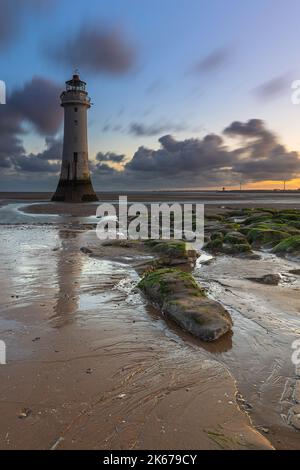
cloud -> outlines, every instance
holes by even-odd
[[[53,165],[48,161],[60,159],[62,151],[60,142],[53,137],[60,128],[62,121],[62,112],[58,104],[60,88],[54,83],[35,76],[35,78],[21,88],[16,90],[8,97],[6,105],[0,106],[0,166],[2,170],[9,169],[13,170],[36,171],[48,171],[53,172],[57,166]],[[46,147],[45,151],[35,156],[31,154],[27,156],[23,144],[23,139],[25,132],[24,127],[24,123],[31,123],[38,132],[38,133],[46,138]],[[24,165],[21,163],[24,159]]]
[[[96,156],[96,160],[99,162],[107,162],[118,163],[122,163],[126,157],[124,154],[116,154],[112,152],[105,152],[107,153],[98,152],[98,153]]]
[[[26,83],[22,89],[16,90],[14,91],[9,99],[9,105],[13,108],[15,112],[19,114],[21,119],[28,121],[33,124],[36,130],[42,135],[52,135],[57,132],[62,122],[63,114],[61,107],[59,105],[59,96],[61,92],[61,87],[49,80],[39,77],[34,77],[30,82]]]
[[[254,92],[257,97],[262,100],[270,100],[275,98],[279,96],[286,91],[286,92],[290,93],[290,78],[286,75],[282,75],[273,78],[257,87]]]
[[[48,8],[57,1],[55,0],[1,0],[0,13],[0,48],[6,46],[14,40],[19,34],[21,29],[23,16],[29,13],[34,14],[40,13],[44,8]]]
[[[23,155],[17,155],[12,158],[12,161],[17,171],[22,171],[36,173],[56,173],[60,171],[62,151],[62,141],[51,137],[45,139],[46,147],[44,151],[37,154],[30,153],[29,155],[21,154]]]
[[[0,168],[7,168],[11,167],[11,157],[21,155],[25,152],[23,147],[22,140],[20,137],[23,133],[20,120],[18,116],[12,111],[8,112],[8,105],[1,105],[0,108]]]
[[[235,121],[224,129],[223,135],[209,134],[201,139],[193,139],[177,140],[171,135],[162,136],[159,140],[160,148],[154,150],[141,145],[121,172],[111,168],[105,168],[95,173],[96,183],[116,188],[176,188],[213,187],[217,185],[224,186],[236,184],[237,181],[250,182],[261,182],[267,180],[290,180],[300,176],[300,160],[298,152],[289,152],[284,145],[280,144],[276,135],[268,129],[263,121],[257,119],[253,119],[246,122]],[[225,138],[231,137],[231,145],[229,146]]]
[[[61,41],[52,49],[48,51],[49,57],[57,62],[73,68],[78,67],[92,72],[101,73],[120,74],[128,71],[133,66],[135,58],[135,51],[124,36],[119,30],[115,29],[110,30],[99,25],[90,26],[84,25],[77,34],[63,42]]]
[[[277,136],[266,128],[263,121],[256,119],[252,119],[245,123],[238,122],[234,122],[224,130],[224,133],[232,137],[241,137],[243,140],[243,145],[238,148],[234,151],[236,158],[233,170],[241,175],[246,179],[250,181],[262,181],[266,179],[273,180],[290,180],[300,175],[300,161],[299,154],[294,151],[288,151],[283,145],[278,142]]]
[[[95,175],[100,175],[104,176],[109,175],[120,175],[120,172],[115,169],[107,164],[106,163],[102,163],[94,164],[90,162],[90,168],[91,172]]]
[[[200,74],[208,74],[213,72],[225,65],[228,61],[231,55],[229,48],[218,48],[203,58],[192,67],[192,72]]]
[[[166,123],[147,125],[140,123],[135,122],[130,125],[129,132],[131,134],[138,137],[147,136],[153,136],[161,134],[161,133],[169,131],[180,132],[186,129],[186,125],[182,124]]]
[[[188,139],[181,141],[176,140],[173,136],[169,135],[162,136],[159,140],[161,148],[157,150],[148,149],[144,147],[140,147],[134,155],[131,161],[126,165],[126,169],[136,171],[162,173],[167,176],[173,174],[200,171],[205,171],[223,166],[228,166],[231,162],[231,152],[227,151],[223,144],[223,139],[219,136],[212,134],[202,139]]]

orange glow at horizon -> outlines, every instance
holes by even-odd
[[[272,190],[274,189],[279,190],[283,190],[284,188],[284,181],[275,181],[269,180],[271,181],[265,180],[267,181],[260,182],[250,183],[243,185],[242,184],[242,189],[247,190],[245,189],[254,190]],[[285,189],[288,190],[298,190],[300,187],[300,178],[299,178],[288,181],[286,181]],[[226,188],[227,189],[239,189],[239,185],[235,186],[231,186]]]

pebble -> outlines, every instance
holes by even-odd
[[[25,419],[26,418],[31,414],[31,410],[29,408],[25,408],[23,409],[22,409],[18,417],[21,419]]]

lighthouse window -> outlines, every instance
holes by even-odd
[[[78,120],[76,120],[74,121],[75,125],[78,125]]]
[[[75,112],[78,112],[78,108],[76,106],[74,109]]]

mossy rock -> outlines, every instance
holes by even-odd
[[[219,237],[211,240],[204,246],[205,250],[206,250],[213,253],[217,253],[222,251],[223,243],[223,238]]]
[[[253,224],[242,228],[241,231],[243,234],[247,235],[250,230],[253,229],[257,229],[274,230],[284,232],[286,232],[291,235],[295,235],[299,234],[300,236],[300,230],[286,222],[280,223],[278,221],[274,222],[273,220],[270,221],[257,224]]]
[[[156,252],[165,255],[177,257],[184,257],[187,255],[186,250],[186,244],[184,241],[178,240],[148,240],[144,243]]]
[[[164,315],[168,318],[174,321],[185,330],[204,341],[214,341],[232,329],[232,321],[230,315],[220,304],[206,297],[205,290],[197,284],[192,275],[176,269],[160,269],[146,275],[140,282],[138,286],[149,299],[154,304],[159,307]]]
[[[226,218],[222,215],[218,214],[211,214],[209,215],[205,215],[205,219],[209,221],[224,221],[225,219]]]
[[[256,213],[258,214],[254,214],[247,218],[243,223],[245,225],[257,224],[263,222],[270,220],[272,218],[272,214],[262,213]]]
[[[232,255],[236,255],[243,254],[251,253],[252,251],[251,247],[247,241],[245,241],[245,243],[225,244],[223,244],[222,250],[224,254]]]
[[[215,232],[211,234],[211,240],[223,240],[224,238],[224,234],[221,232]]]
[[[247,239],[245,235],[239,232],[235,231],[233,232],[229,232],[225,235],[224,239],[224,243],[235,244],[240,244],[247,243]]]
[[[282,241],[273,248],[273,253],[278,254],[299,256],[300,254],[300,236],[292,236]]]
[[[296,221],[300,222],[300,211],[283,211],[285,212],[280,212],[274,216],[274,220],[277,218],[282,219],[286,221]]]
[[[283,231],[274,230],[270,229],[262,228],[254,228],[249,230],[247,234],[247,239],[249,243],[253,246],[262,247],[273,247],[283,240],[289,237],[289,234]]]

